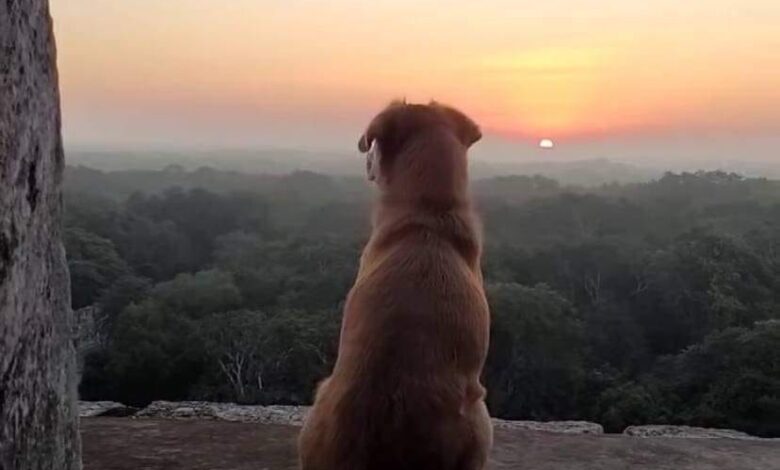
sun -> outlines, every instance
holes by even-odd
[[[545,149],[553,149],[555,145],[553,141],[549,139],[542,139],[538,144],[540,148]]]

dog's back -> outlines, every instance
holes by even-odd
[[[360,270],[345,307],[338,358],[332,376],[321,384],[314,406],[300,437],[301,464],[305,470],[410,469],[482,469],[491,437],[489,421],[483,400],[484,390],[478,381],[487,350],[489,319],[479,268],[480,241],[477,226],[465,193],[450,197],[431,197],[423,187],[417,195],[410,194],[413,177],[406,172],[421,163],[425,168],[447,165],[465,165],[465,147],[444,127],[417,129],[428,134],[405,147],[395,158],[395,171],[385,168],[385,176],[396,180],[387,182],[377,211],[374,232],[362,256]],[[461,170],[431,177],[458,178]]]

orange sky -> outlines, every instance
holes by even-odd
[[[435,98],[461,107],[482,124],[488,134],[523,143],[549,137],[565,143],[628,138],[660,140],[681,134],[692,136],[726,135],[743,139],[780,135],[780,0],[642,0],[449,1],[173,0],[51,0],[58,42],[66,141],[76,144],[174,144],[192,140],[204,145],[259,145],[316,147],[318,141],[331,148],[353,143],[354,136],[377,109],[392,98],[404,96],[413,101]]]

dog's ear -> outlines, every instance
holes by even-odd
[[[367,153],[371,147],[372,143],[376,140],[380,148],[384,152],[388,151],[396,138],[396,129],[395,120],[396,111],[405,105],[405,101],[399,101],[397,100],[392,102],[379,114],[372,120],[365,132],[360,138],[358,142],[358,148],[360,152]]]
[[[375,142],[380,141],[386,141],[388,122],[387,116],[382,113],[373,119],[364,133],[360,138],[358,142],[358,148],[361,153],[367,153]]]
[[[367,152],[366,159],[366,174],[368,181],[375,181],[379,180],[381,176],[381,172],[380,168],[382,163],[382,157],[376,140],[371,142],[371,143]]]
[[[475,122],[463,113],[455,108],[432,101],[431,105],[441,110],[447,118],[455,131],[456,135],[463,145],[469,147],[481,139],[482,135],[480,128]]]
[[[372,144],[375,140],[375,136],[376,132],[375,133],[370,127],[360,138],[358,142],[358,148],[361,153],[366,153],[369,151]]]

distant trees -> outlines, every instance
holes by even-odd
[[[780,183],[721,173],[668,175],[653,183],[586,189],[566,187],[542,177],[509,177],[477,182],[474,187],[486,225],[485,276],[493,318],[490,353],[485,373],[490,411],[501,417],[533,419],[591,419],[616,432],[631,424],[654,422],[729,426],[765,435],[778,435],[780,280]],[[139,404],[155,399],[200,399],[263,403],[308,403],[315,385],[331,368],[337,346],[341,306],[354,279],[360,250],[368,234],[367,192],[353,181],[304,172],[278,177],[207,171],[180,171],[150,172],[127,182],[112,174],[82,171],[67,195],[66,243],[73,280],[74,307],[88,306],[97,314],[104,342],[85,356],[81,393],[87,399],[112,399]],[[221,192],[198,189],[163,189],[165,181],[221,188]],[[134,194],[134,188],[148,189],[152,183],[160,191]]]
[[[661,357],[653,368],[637,382],[620,384],[605,391],[600,397],[597,415],[608,430],[618,431],[631,424],[652,423],[689,424],[708,427],[726,427],[744,430],[759,435],[776,436],[780,431],[780,356],[778,345],[780,338],[780,319],[755,323],[751,328],[731,328],[711,334],[701,343],[690,346],[678,354]]]
[[[64,234],[65,242],[68,247],[68,258],[71,280],[72,305],[75,310],[93,304],[99,295],[119,278],[131,272],[125,261],[120,257],[111,241],[80,228],[71,227]]]
[[[761,435],[780,435],[780,328],[780,319],[756,322],[750,327],[729,328],[709,335],[702,343],[693,345],[677,355],[661,358],[647,382],[656,385],[665,402],[671,408],[670,419],[675,422],[688,422],[703,426],[724,426],[744,430]]]
[[[244,310],[212,314],[201,323],[202,333],[205,340],[205,352],[218,366],[220,371],[230,385],[232,395],[239,401],[245,401],[250,391],[262,393],[264,386],[264,377],[267,368],[274,359],[284,360],[287,351],[272,351],[269,346],[273,339],[270,335],[266,317],[263,313]],[[274,353],[278,354],[279,358],[274,358]]]
[[[489,285],[488,294],[492,317],[490,356],[486,374],[489,393],[488,402],[491,409],[509,418],[529,418],[542,420],[570,418],[576,415],[579,396],[584,382],[583,356],[585,343],[583,324],[568,301],[545,284],[529,287],[511,283]]]
[[[231,400],[243,402],[269,401],[300,402],[308,400],[308,391],[326,371],[334,356],[339,317],[335,311],[276,308],[269,311],[239,309],[243,302],[241,293],[230,273],[216,269],[189,274],[185,273],[151,288],[138,279],[126,278],[106,291],[99,306],[102,317],[109,319],[111,341],[106,348],[87,357],[81,394],[93,400],[106,394],[126,402],[136,404],[159,398],[172,399],[185,397]],[[122,302],[127,304],[118,314],[110,315]]]
[[[230,392],[223,392],[223,397],[241,402],[268,401],[306,401],[308,396],[297,393],[285,396],[285,391],[294,390],[305,391],[326,373],[335,353],[334,332],[338,316],[321,312],[312,316],[300,311],[282,310],[269,314],[255,311],[242,310],[211,315],[201,323],[202,334],[206,341],[207,362],[213,369],[215,364],[230,386]]]

